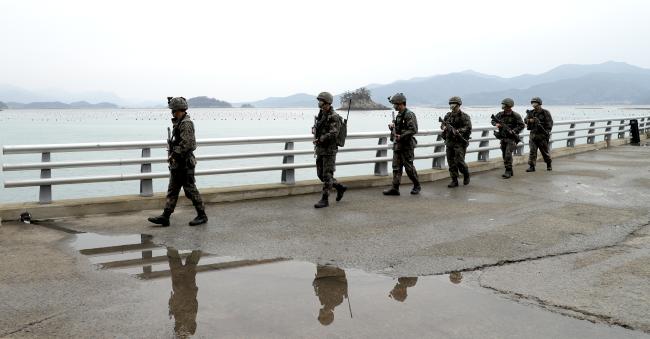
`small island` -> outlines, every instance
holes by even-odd
[[[348,108],[351,110],[390,110],[390,108],[375,102],[371,98],[371,91],[363,87],[352,92],[346,91],[341,97],[341,106],[338,110],[347,110],[350,100],[352,100],[351,107]]]
[[[193,97],[188,100],[188,106],[191,108],[230,108],[233,106],[229,102],[218,100],[214,98],[210,98],[206,96],[201,96],[197,97]]]
[[[255,108],[255,106],[249,103],[245,103],[240,106],[242,108]]]

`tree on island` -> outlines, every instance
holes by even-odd
[[[363,87],[351,92],[349,90],[342,94],[340,101],[341,103],[341,109],[348,109],[349,102],[352,100],[351,110],[388,110],[389,108],[383,105],[374,102],[371,97],[371,91],[364,87]]]

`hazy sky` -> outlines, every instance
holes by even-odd
[[[472,69],[480,72],[505,76],[543,72],[563,63],[600,63],[608,60],[623,61],[650,69],[650,2],[642,0],[484,1],[351,1],[282,1],[152,1],[0,0],[0,82],[30,89],[57,88],[72,91],[111,91],[126,99],[150,100],[172,95],[196,96],[205,95],[236,102],[303,92],[312,93],[328,90],[336,93],[371,83],[387,83],[395,80]]]

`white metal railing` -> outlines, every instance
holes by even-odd
[[[165,148],[168,144],[163,140],[147,141],[92,143],[32,145],[11,145],[3,146],[3,155],[41,153],[41,162],[9,164],[3,164],[2,171],[40,170],[40,179],[9,181],[4,182],[4,188],[39,186],[39,203],[50,203],[52,199],[52,185],[60,185],[134,180],[140,180],[140,196],[153,196],[153,179],[169,177],[168,172],[151,172],[153,163],[166,163],[167,157],[151,157],[151,149]],[[259,152],[201,155],[197,156],[197,160],[221,160],[244,159],[267,157],[282,157],[282,163],[277,165],[256,166],[197,170],[195,175],[213,175],[267,171],[281,171],[281,183],[289,185],[295,184],[295,170],[315,167],[315,163],[294,163],[294,156],[312,154],[314,149],[294,149],[295,142],[312,142],[312,135],[290,135],[284,136],[246,137],[201,139],[197,140],[197,146],[221,146],[284,143],[284,150]],[[640,133],[650,133],[650,116],[641,117],[561,121],[555,122],[551,142],[566,141],[566,147],[574,147],[578,138],[586,138],[586,144],[593,144],[598,136],[604,136],[605,140],[624,138],[629,131],[630,119],[637,119]],[[347,139],[373,139],[378,140],[376,145],[339,148],[339,152],[351,152],[376,151],[376,157],[337,161],[337,165],[374,164],[374,174],[380,176],[388,176],[388,163],[393,159],[387,155],[392,146],[388,144],[389,132],[366,132],[349,134]],[[51,153],[121,150],[135,150],[141,150],[141,158],[69,161],[50,162]],[[52,169],[115,166],[141,165],[140,173],[112,175],[52,178]],[[478,153],[478,161],[488,161],[490,150],[498,150],[500,146],[490,146],[490,142],[496,138],[489,132],[496,130],[493,126],[473,127],[473,134],[480,133],[480,137],[471,138],[467,153]],[[416,155],[415,159],[432,159],[432,168],[445,168],[445,147],[439,130],[419,131],[418,136],[436,136],[436,142],[418,144],[417,149],[433,148],[433,153]],[[525,130],[515,155],[523,155],[524,147],[529,142],[523,142],[528,134]],[[587,131],[586,135],[576,135],[576,131]],[[557,126],[569,126],[558,131]],[[584,127],[575,127],[581,124],[589,124]],[[606,122],[605,126],[596,124],[600,122]]]

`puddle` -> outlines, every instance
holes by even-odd
[[[512,302],[489,291],[463,284],[463,273],[457,272],[448,275],[396,278],[362,271],[279,258],[252,260],[216,255],[197,250],[181,250],[157,246],[150,235],[109,236],[94,234],[79,234],[71,245],[99,269],[124,274],[127,279],[137,279],[141,288],[128,292],[144,301],[125,305],[105,305],[114,309],[124,308],[130,317],[140,317],[151,328],[165,329],[164,335],[183,338],[196,337],[398,337],[481,337],[480,333],[502,333],[504,337],[516,337],[531,330],[527,320],[535,319],[545,336],[553,337],[565,330],[575,331],[577,321],[589,331],[600,326],[543,311],[539,308]],[[606,335],[611,332],[593,332]]]

